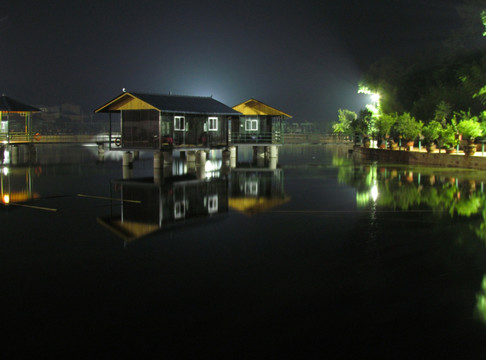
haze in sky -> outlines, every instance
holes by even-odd
[[[364,69],[383,56],[416,53],[440,45],[459,21],[455,7],[457,1],[432,0],[322,1],[307,0],[282,2],[261,0],[207,1],[134,1],[119,0],[93,1],[38,1],[16,0],[0,4],[0,36],[3,50],[0,59],[0,91],[14,98],[32,105],[52,105],[68,102],[80,104],[85,112],[89,112],[121,93],[123,87],[130,91],[211,96],[231,107],[252,97],[292,115],[296,121],[311,121],[324,124],[336,120],[339,107],[359,111],[369,100],[357,92],[357,85]]]

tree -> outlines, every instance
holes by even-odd
[[[438,140],[441,134],[442,127],[441,123],[435,120],[431,121],[426,125],[422,127],[422,134],[424,137],[425,142],[427,145],[431,145],[433,143],[437,140]]]
[[[452,110],[452,106],[447,102],[443,100],[436,105],[436,108],[434,114],[434,120],[439,122],[443,125],[441,126],[446,126],[447,122],[447,119],[451,116]]]
[[[423,124],[421,121],[416,121],[414,117],[409,114],[411,113],[404,113],[398,117],[396,123],[395,121],[394,129],[398,135],[403,137],[404,140],[409,141],[413,141],[417,139],[420,134]]]
[[[478,119],[476,116],[472,116],[470,112],[462,111],[456,114],[460,119],[457,125],[457,129],[462,135],[464,140],[468,140],[470,143],[474,143],[475,139],[482,136],[483,131],[481,125],[478,121]]]
[[[363,136],[367,136],[370,134],[369,131],[369,126],[371,122],[372,117],[372,113],[368,110],[361,110],[357,118],[351,123],[351,127],[354,134],[358,134]]]
[[[391,132],[392,127],[395,123],[397,118],[397,114],[395,113],[393,114],[381,114],[381,116],[377,118],[376,117],[375,124],[376,132],[379,138],[383,139],[389,136]]]
[[[357,115],[355,112],[345,109],[338,109],[338,122],[335,122],[332,126],[334,133],[344,135],[352,135],[353,131],[352,126],[353,121],[357,120]]]

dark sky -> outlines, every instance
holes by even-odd
[[[0,60],[0,91],[16,99],[34,105],[52,105],[68,102],[80,104],[87,113],[119,94],[125,88],[130,91],[212,96],[231,107],[253,97],[293,115],[295,120],[323,122],[336,120],[339,107],[358,111],[366,102],[365,96],[355,93],[363,68],[383,56],[414,52],[441,43],[458,21],[454,6],[457,1],[435,0],[417,1],[383,0],[371,1],[331,0],[270,1],[260,0],[166,1],[134,0],[37,1],[15,0],[0,3],[0,35],[2,50]]]

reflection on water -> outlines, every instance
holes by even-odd
[[[112,216],[99,218],[99,222],[129,242],[160,230],[198,218],[209,218],[228,212],[229,208],[251,215],[282,205],[291,199],[284,193],[284,178],[282,169],[255,168],[244,164],[231,169],[222,167],[222,161],[218,159],[206,160],[203,164],[189,163],[184,159],[175,159],[172,164],[165,167],[157,177],[133,178],[112,181],[112,191],[111,198],[118,201],[112,202],[111,209]]]
[[[431,211],[440,215],[448,214],[451,218],[455,216],[472,217],[476,216],[480,222],[477,226],[476,232],[479,237],[486,241],[486,197],[484,186],[486,178],[477,180],[466,171],[462,174],[445,170],[436,170],[427,169],[386,166],[381,166],[377,164],[366,164],[368,165],[340,166],[338,178],[340,182],[351,185],[356,188],[356,200],[358,207],[365,208],[372,204],[383,210],[420,211]],[[337,164],[342,163],[342,159],[333,161]]]
[[[466,219],[469,228],[486,246],[486,198],[485,189],[486,177],[483,172],[466,171],[445,169],[433,169],[414,167],[383,165],[374,163],[362,164],[354,164],[350,159],[334,156],[333,165],[339,167],[338,179],[340,183],[351,185],[356,189],[356,204],[359,209],[368,209],[370,216],[370,227],[374,226],[377,212],[416,212],[431,213],[438,217],[444,217]],[[478,318],[486,324],[486,273],[482,281],[480,290],[477,294],[476,310]]]
[[[39,198],[39,194],[34,191],[34,178],[40,176],[41,172],[41,167],[32,167],[13,168],[5,165],[5,166],[0,167],[0,189],[1,201],[6,205],[13,203],[20,203]]]
[[[118,210],[119,214],[105,218],[100,218],[99,221],[126,240],[131,241],[182,221],[202,217],[207,217],[228,212],[228,187],[226,178],[214,178],[206,180],[200,180],[193,176],[176,176],[166,179],[163,184],[155,184],[152,178],[113,181],[113,198],[120,199],[119,204],[112,204],[112,213]]]
[[[0,166],[3,202],[8,195],[9,206],[3,206],[0,274],[3,290],[0,305],[6,310],[1,322],[9,329],[4,343],[26,339],[37,354],[49,347],[71,359],[73,350],[85,357],[93,356],[92,343],[102,347],[112,357],[114,351],[153,349],[159,354],[179,354],[187,342],[200,353],[202,343],[232,358],[232,349],[249,349],[239,357],[254,357],[258,345],[268,346],[269,351],[297,354],[297,358],[359,359],[365,353],[373,357],[432,358],[445,349],[454,358],[482,358],[486,352],[484,341],[486,330],[486,281],[485,192],[486,177],[483,172],[353,162],[345,147],[335,151],[326,146],[296,146],[279,148],[279,168],[259,168],[250,160],[228,170],[219,158],[209,154],[206,162],[196,163],[175,157],[173,163],[154,173],[153,154],[140,153],[128,170],[121,168],[121,151],[112,157],[107,149],[101,162],[95,147],[38,146],[35,160],[23,163],[23,149],[16,163],[8,162]],[[35,208],[13,207],[13,203],[40,206]],[[60,209],[54,214],[39,207]]]
[[[240,166],[232,170],[230,176],[230,193],[229,206],[234,209],[248,215],[253,215],[284,204],[290,201],[290,197],[284,193],[284,173],[282,169],[270,170]]]

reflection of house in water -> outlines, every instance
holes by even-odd
[[[198,180],[195,176],[183,175],[164,179],[164,183],[158,184],[154,183],[153,178],[125,180],[118,180],[113,182],[113,189],[114,193],[112,197],[121,200],[119,204],[113,204],[112,211],[116,211],[117,206],[120,212],[118,215],[97,219],[103,224],[126,240],[130,241],[152,233],[166,227],[192,219],[211,216],[228,212],[228,189],[227,178],[217,178]]]
[[[291,199],[285,194],[283,170],[279,168],[274,170],[263,168],[246,167],[240,166],[231,170],[229,196],[229,206],[234,209],[248,215],[250,215],[268,210],[286,203]]]
[[[0,188],[1,202],[6,205],[11,204],[24,202],[39,198],[39,196],[33,189],[33,179],[39,168],[29,167],[9,167],[5,166],[0,168]]]

